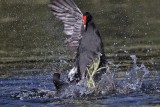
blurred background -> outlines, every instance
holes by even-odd
[[[66,37],[63,32],[63,24],[52,15],[49,8],[48,9],[49,0],[0,0],[0,78],[7,77],[18,75],[11,72],[14,70],[37,69],[48,69],[58,71],[64,71],[68,70],[71,66],[74,58],[74,54],[69,50],[65,47],[63,42]],[[106,55],[109,61],[114,62],[112,63],[117,64],[122,68],[129,67],[131,60],[129,55],[135,55],[139,58],[138,63],[143,63],[150,69],[154,69],[158,70],[160,67],[160,29],[160,9],[159,7],[160,1],[158,0],[106,0],[74,0],[78,6],[83,12],[88,11],[93,15],[94,19],[96,25],[99,30],[104,42]]]
[[[18,92],[26,92],[31,89],[36,90],[36,89],[49,90],[56,90],[52,82],[52,74],[56,71],[67,73],[73,65],[75,53],[66,47],[65,47],[63,42],[66,37],[63,31],[63,24],[53,16],[48,5],[51,0],[0,0],[0,105],[4,107],[37,107],[56,106],[60,107],[73,106],[80,105],[80,107],[87,106],[104,106],[106,105],[111,106],[124,105],[128,106],[153,105],[160,104],[159,89],[160,73],[151,71],[160,71],[160,6],[159,8],[160,0],[74,0],[83,13],[87,11],[93,15],[95,23],[100,32],[105,48],[105,52],[111,68],[111,71],[114,71],[116,83],[126,78],[126,71],[130,71],[131,60],[130,55],[136,55],[138,59],[138,66],[142,63],[149,69],[150,73],[143,81],[143,85],[148,84],[145,92],[141,91],[125,95],[106,96],[106,97],[98,99],[81,101],[77,100],[72,101],[71,99],[58,101],[44,98],[38,98],[26,97],[27,100],[23,99],[27,94],[20,100],[16,100],[10,97],[14,95]],[[60,79],[64,79],[65,75]]]

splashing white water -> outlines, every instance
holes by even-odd
[[[75,98],[87,96],[92,95],[106,95],[114,93],[122,94],[126,94],[132,92],[138,91],[141,90],[142,85],[144,77],[148,74],[149,74],[149,71],[142,63],[141,66],[138,66],[137,63],[137,57],[134,55],[129,56],[132,58],[132,65],[130,69],[126,74],[126,76],[124,80],[120,81],[115,84],[114,77],[110,69],[106,69],[106,73],[105,73],[101,76],[101,80],[99,81],[98,81],[97,85],[96,90],[89,90],[87,86],[79,83],[77,84],[72,84],[58,92],[58,94],[56,93],[54,93],[56,95],[52,95],[53,93],[52,91],[45,91],[40,89],[36,90],[32,91],[34,90],[25,91],[25,94],[23,91],[13,96],[16,98],[18,98],[23,99],[27,97],[30,98],[34,98],[38,96],[42,97],[42,98],[47,96],[48,94],[50,98],[51,97],[68,98]],[[82,81],[85,82],[87,82],[87,80]]]
[[[149,74],[149,70],[146,68],[144,64],[141,64],[141,66],[138,66],[137,63],[137,57],[134,55],[129,56],[132,58],[132,66],[128,72],[127,71],[125,80],[122,81],[122,83],[117,84],[121,87],[117,88],[117,91],[120,93],[127,93],[135,91],[139,91],[141,89],[143,80],[146,75]]]

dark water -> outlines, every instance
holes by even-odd
[[[44,106],[94,106],[123,106],[156,105],[160,105],[160,95],[159,90],[153,93],[152,93],[150,89],[144,92],[136,92],[125,95],[111,95],[103,97],[99,97],[74,100],[64,99],[46,99],[18,100],[10,98],[12,92],[28,88],[40,88],[46,90],[55,90],[51,80],[51,74],[56,71],[61,71],[65,73],[71,68],[74,56],[70,51],[63,46],[63,41],[65,37],[62,31],[63,28],[61,23],[51,15],[48,6],[49,1],[45,0],[27,0],[23,1],[19,0],[0,0],[0,104],[7,107],[10,106]],[[83,12],[87,11],[91,12],[93,16],[98,29],[99,29],[105,45],[105,51],[109,61],[110,61],[116,65],[111,67],[114,69],[118,66],[116,72],[118,76],[114,77],[118,80],[124,79],[125,72],[130,66],[131,60],[130,55],[136,55],[139,59],[138,64],[144,63],[148,68],[152,74],[144,79],[144,84],[159,84],[155,87],[159,87],[160,77],[159,79],[160,63],[160,35],[160,9],[159,7],[160,1],[156,0],[118,0],[75,0],[77,4]]]

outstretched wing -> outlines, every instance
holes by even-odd
[[[65,41],[65,43],[69,46],[73,47],[76,46],[76,48],[79,44],[79,40],[80,40],[82,36],[81,34],[83,22],[83,17],[82,19],[83,15],[82,12],[80,10],[74,2],[73,0],[51,0],[51,4],[48,6],[52,8],[51,9],[52,13],[64,23],[64,33],[69,36]]]

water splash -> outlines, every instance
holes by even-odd
[[[11,96],[22,100],[26,99],[39,98],[76,98],[88,96],[108,95],[115,93],[120,94],[126,94],[131,92],[140,91],[142,86],[143,80],[146,75],[149,74],[149,70],[144,66],[146,65],[141,64],[141,66],[138,66],[137,63],[137,57],[134,55],[129,56],[132,58],[132,65],[130,69],[126,74],[125,79],[121,81],[117,81],[115,82],[114,76],[111,70],[107,67],[106,71],[101,77],[100,81],[98,81],[95,89],[88,89],[87,85],[87,81],[89,80],[83,80],[76,84],[73,84],[69,85],[60,91],[55,92],[55,91],[46,90],[40,89],[35,89],[20,91],[20,92],[13,95]]]
[[[124,93],[124,94],[136,91],[139,91],[141,89],[144,77],[148,74],[149,74],[149,70],[146,68],[144,64],[141,64],[141,66],[138,66],[137,63],[137,57],[134,55],[129,56],[132,58],[132,65],[130,69],[126,74],[126,76],[125,80],[124,80],[116,85],[120,86],[117,88],[117,92],[120,93]]]
[[[88,80],[86,79],[82,80],[76,84],[74,85],[72,85],[65,89],[61,94],[61,98],[75,98],[80,97],[91,96],[106,95],[111,94],[113,93],[115,89],[115,85],[113,77],[113,75],[110,71],[109,66],[106,70],[106,72],[102,74],[100,81],[96,82],[96,87],[92,88],[89,88],[88,85]]]
[[[16,93],[15,91],[11,96],[11,97],[22,100],[28,100],[33,99],[46,98],[44,99],[54,98],[55,97],[55,93],[57,92],[53,91],[47,90],[42,89],[35,88],[31,89],[25,89],[21,90],[18,92]]]

